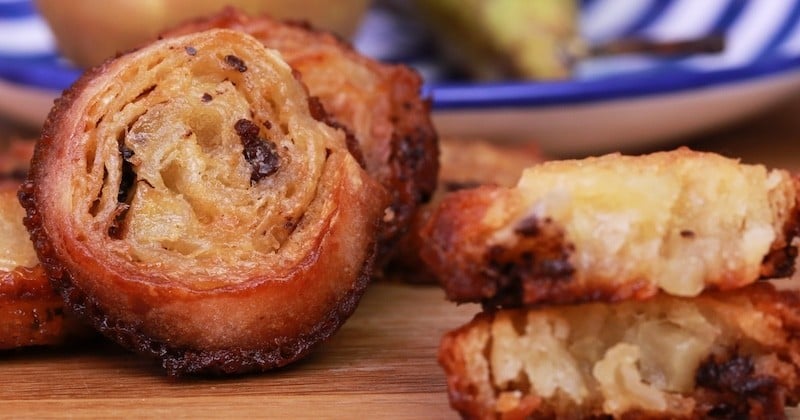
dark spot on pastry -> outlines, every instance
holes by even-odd
[[[191,56],[195,56],[197,54],[197,50],[194,47],[190,46],[186,46],[185,49],[186,53]]]
[[[681,230],[680,232],[680,236],[684,238],[693,238],[695,237],[695,233],[691,230]]]
[[[121,203],[127,202],[129,193],[136,182],[136,174],[130,161],[130,160],[135,154],[133,150],[121,143],[119,146],[119,151],[122,159],[120,183],[118,192],[117,201]]]
[[[201,100],[206,103],[211,101],[213,99],[212,95],[208,93],[204,93],[202,96]]]
[[[706,401],[699,401],[697,412],[704,413],[701,418],[785,418],[784,405],[786,392],[775,377],[756,374],[753,357],[742,355],[735,355],[731,357],[720,355],[711,355],[697,369],[695,377],[696,386],[713,392],[704,394],[716,396]],[[752,417],[752,413],[758,413],[758,416]]]
[[[292,233],[296,227],[297,226],[297,222],[290,218],[287,218],[284,223],[284,228],[288,233]]]
[[[263,124],[266,129],[271,129],[272,127],[272,123],[269,121],[264,119]]]
[[[242,73],[247,71],[247,67],[244,61],[240,58],[234,55],[225,55],[225,62],[232,67],[238,71]]]
[[[530,237],[538,235],[540,231],[540,223],[539,218],[534,215],[532,215],[525,218],[518,222],[514,229],[515,233],[522,236]],[[545,219],[545,223],[549,222]]]
[[[193,132],[191,129],[187,129],[183,134],[182,138],[188,138],[192,136]]]
[[[327,113],[319,98],[311,95],[308,100],[310,115],[315,119],[326,124],[331,127],[343,131],[345,135],[346,144],[349,152],[356,160],[362,168],[366,168],[366,161],[362,152],[359,141],[358,141],[350,128],[338,121]]]
[[[763,259],[761,265],[760,278],[764,279],[775,278],[787,278],[792,276],[795,271],[795,261],[798,254],[797,246],[789,245],[785,247],[771,250]]]
[[[702,364],[697,370],[695,380],[698,386],[719,390],[729,390],[742,395],[758,392],[764,388],[768,388],[774,386],[774,378],[756,375],[753,361],[751,357],[741,356],[737,355],[726,361],[718,361],[712,356]]]
[[[134,151],[123,144],[124,145],[120,146],[120,150],[122,158],[126,161],[128,161],[135,155]]]
[[[127,213],[130,207],[130,205],[126,203],[118,203],[114,211],[113,217],[107,231],[108,236],[114,239],[121,239],[123,234],[124,226],[124,221]]]
[[[444,181],[442,184],[445,191],[450,192],[458,191],[478,187],[481,183],[474,181]]]
[[[157,85],[158,84],[154,84],[143,90],[133,101],[133,102],[137,102],[146,97],[156,89]]]
[[[245,119],[241,119],[236,122],[234,127],[237,134],[240,138],[243,146],[243,154],[246,160],[251,166],[252,170],[250,179],[251,183],[255,183],[266,177],[276,173],[280,166],[280,157],[277,152],[277,146],[272,142],[259,136],[259,128],[252,121]]]
[[[310,96],[308,100],[309,109],[311,116],[315,119],[319,121],[323,121],[327,116],[327,114],[321,102],[318,97],[314,96]]]
[[[517,306],[524,303],[537,303],[546,299],[555,302],[562,298],[568,300],[572,297],[568,291],[573,284],[575,269],[569,259],[574,250],[570,242],[566,241],[562,230],[548,218],[540,219],[529,217],[519,222],[514,230],[519,240],[507,245],[497,244],[489,247],[485,255],[485,266],[480,273],[487,281],[481,286],[464,284],[467,288],[458,292],[481,296],[484,304],[490,306]],[[481,290],[467,290],[476,286],[480,286]]]
[[[115,239],[120,239],[122,234],[125,217],[130,207],[129,203],[133,196],[132,191],[137,181],[137,176],[133,165],[130,160],[134,157],[135,152],[124,143],[125,136],[122,132],[118,138],[118,150],[121,158],[122,158],[119,188],[117,196],[117,205],[107,231],[108,236]]]
[[[149,188],[154,189],[155,187],[146,179],[141,178],[143,179],[137,179],[137,183],[143,183],[149,187]]]

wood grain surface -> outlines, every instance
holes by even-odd
[[[0,418],[257,418],[438,419],[458,418],[448,405],[443,372],[435,361],[438,344],[443,333],[468,321],[479,309],[472,305],[457,306],[444,300],[443,293],[435,287],[411,286],[398,282],[384,281],[373,284],[354,315],[336,336],[305,360],[290,367],[265,374],[214,380],[206,379],[170,380],[156,363],[126,352],[102,340],[65,349],[29,349],[0,353]],[[682,144],[700,150],[714,151],[749,162],[800,171],[800,96],[758,117],[722,130],[658,147],[663,150]],[[0,118],[0,142],[11,137],[34,136],[36,129],[25,128]],[[791,417],[798,418],[798,411],[789,411]],[[647,152],[657,150],[652,148],[633,152]]]
[[[279,418],[368,418],[415,419],[456,418],[448,406],[444,376],[436,361],[438,342],[443,333],[468,321],[479,309],[472,305],[457,306],[444,300],[444,294],[436,288],[380,281],[371,286],[354,315],[335,336],[306,359],[292,366],[265,374],[221,379],[169,379],[155,362],[126,352],[102,340],[62,349],[27,349],[0,353],[0,418],[45,418],[49,417],[94,418],[124,417],[193,418],[223,417],[228,418],[274,417]]]

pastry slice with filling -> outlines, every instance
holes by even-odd
[[[785,170],[769,170],[760,165],[749,165],[714,154],[683,149],[635,157],[615,154],[581,160],[553,161],[528,168],[515,187],[484,187],[452,193],[442,201],[422,231],[422,257],[443,284],[449,298],[458,302],[482,302],[490,306],[503,306],[649,298],[660,291],[677,296],[695,296],[707,289],[731,290],[764,278],[786,277],[792,272],[797,251],[792,242],[798,230],[798,181]]]
[[[800,294],[795,291],[778,291],[769,284],[763,283],[728,292],[710,292],[694,298],[682,298],[662,294],[646,302],[628,301],[614,304],[592,303],[532,309],[510,309],[481,313],[470,323],[446,335],[441,343],[439,361],[446,371],[451,405],[466,418],[496,419],[547,418],[633,418],[684,419],[729,418],[784,419],[784,405],[796,405],[800,399]]]

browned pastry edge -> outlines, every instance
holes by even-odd
[[[777,367],[775,376],[759,376],[755,374],[752,358],[741,353],[741,349],[736,347],[729,354],[708,357],[698,368],[695,374],[696,390],[690,395],[695,401],[694,409],[688,419],[785,419],[785,406],[794,406],[800,402],[800,383]],[[479,400],[475,386],[462,370],[465,365],[465,355],[457,344],[458,337],[466,333],[475,325],[482,322],[489,322],[493,319],[495,311],[489,310],[478,314],[468,323],[444,335],[439,348],[438,361],[447,374],[448,394],[451,406],[465,418],[474,419],[522,419],[526,418],[545,419],[574,418],[609,419],[613,417],[601,413],[566,416],[558,408],[535,396],[523,397],[517,409],[500,415]],[[780,360],[794,365],[794,375],[800,374],[800,360],[797,356],[800,351],[800,343],[797,339],[800,333],[800,291],[777,291],[767,282],[728,292],[708,292],[708,294],[735,294],[746,295],[760,311],[778,314],[789,339],[783,348],[771,348]],[[619,418],[628,420],[647,419],[674,419],[674,415],[641,410],[631,410]]]
[[[795,271],[795,261],[798,254],[797,246],[792,245],[792,240],[797,237],[800,237],[800,175],[793,175],[792,179],[795,191],[797,191],[798,195],[795,200],[795,204],[783,227],[783,236],[784,242],[773,244],[769,252],[763,259],[760,275],[760,279],[766,279],[788,277],[792,276]]]
[[[74,280],[64,265],[60,263],[43,227],[35,197],[39,188],[32,180],[43,164],[42,150],[55,141],[57,122],[68,115],[70,105],[97,75],[104,73],[115,57],[87,71],[56,100],[43,126],[43,131],[31,162],[28,178],[19,188],[18,197],[26,213],[23,221],[29,232],[38,257],[53,287],[63,298],[66,308],[105,336],[131,349],[160,359],[169,376],[194,375],[241,374],[267,370],[286,365],[303,357],[332,336],[354,311],[372,276],[378,242],[373,241],[350,290],[340,300],[324,319],[317,323],[314,330],[277,344],[272,348],[262,351],[242,349],[234,349],[211,351],[199,351],[173,347],[165,343],[148,338],[139,325],[127,324],[107,315],[107,310],[89,295],[76,286]],[[329,119],[313,98],[309,96],[309,111],[314,119],[329,124]],[[316,252],[311,254],[299,265],[307,265],[318,256]],[[357,146],[348,141],[348,147]]]
[[[376,267],[383,267],[392,256],[397,242],[408,230],[417,209],[420,205],[429,201],[436,188],[439,169],[438,135],[430,119],[431,100],[418,97],[422,79],[414,70],[405,66],[382,63],[362,55],[355,50],[350,43],[335,34],[312,27],[308,22],[295,20],[279,21],[265,15],[252,18],[234,7],[227,7],[218,14],[188,21],[164,32],[159,37],[171,37],[212,28],[226,28],[250,33],[265,28],[254,26],[254,30],[249,30],[251,25],[266,23],[273,26],[285,26],[304,33],[318,43],[332,45],[349,59],[369,68],[373,72],[381,74],[383,78],[403,81],[394,83],[391,95],[391,119],[393,126],[390,141],[390,154],[387,162],[378,162],[379,166],[389,166],[389,176],[381,176],[377,170],[373,174],[391,195],[390,211],[384,218],[378,245]],[[344,128],[348,135],[348,146],[359,137],[334,113],[329,112],[325,122],[337,128]],[[312,97],[316,93],[310,88]]]
[[[71,342],[89,336],[89,329],[78,322],[76,317],[64,314],[64,303],[60,296],[54,291],[41,265],[37,264],[30,267],[19,266],[10,271],[0,270],[0,349],[4,350],[22,347],[59,345]],[[0,191],[3,199],[11,198],[27,175],[27,171],[35,142],[31,140],[13,139],[0,151]]]
[[[150,339],[137,325],[125,324],[107,315],[108,309],[75,286],[73,278],[55,257],[40,221],[34,198],[36,186],[30,182],[26,182],[19,191],[19,198],[28,213],[24,220],[30,232],[40,259],[55,289],[59,292],[69,308],[78,316],[87,321],[100,333],[130,349],[159,358],[170,376],[176,377],[187,374],[238,374],[265,370],[286,365],[307,355],[316,346],[330,338],[354,311],[370,280],[375,253],[374,248],[362,266],[354,286],[349,292],[314,330],[294,339],[279,343],[265,351],[234,349],[211,351],[199,351],[172,347],[165,343]]]
[[[397,249],[388,267],[391,271],[401,274],[405,281],[412,283],[435,284],[438,280],[420,257],[420,251],[423,247],[424,240],[421,236],[421,231],[439,203],[450,193],[483,185],[513,186],[525,168],[541,163],[545,158],[534,142],[518,144],[502,144],[479,139],[445,137],[440,139],[440,164],[439,183],[430,201],[417,209],[413,217],[408,232],[397,242]]]
[[[0,272],[0,332],[0,350],[34,346],[46,346],[66,344],[89,336],[89,329],[82,324],[72,314],[66,314],[63,300],[53,289],[42,267],[37,265],[31,268],[19,267],[9,272]]]
[[[550,220],[526,219],[516,231],[522,238],[514,248],[495,246],[469,253],[459,252],[449,249],[426,246],[421,253],[422,258],[437,276],[449,299],[456,302],[476,302],[488,307],[517,307],[537,303],[577,303],[602,300],[612,302],[630,298],[639,299],[650,297],[655,293],[654,286],[644,281],[633,281],[620,286],[590,284],[580,286],[575,281],[575,271],[569,259],[574,250],[574,245],[564,240],[564,232]],[[438,224],[431,222],[423,228],[422,237],[441,246],[452,242],[452,238],[459,235],[479,236],[485,233],[478,228],[464,229],[467,225],[480,218],[502,193],[496,187],[484,186],[477,189],[453,192],[434,212],[449,214],[450,218],[437,218],[434,214],[429,220],[438,219]],[[794,273],[794,260],[798,252],[792,240],[800,234],[800,193],[783,227],[783,240],[774,242],[762,263],[760,279],[787,277]],[[800,192],[800,178],[793,176],[794,187]],[[708,285],[707,290],[714,290],[716,286]]]

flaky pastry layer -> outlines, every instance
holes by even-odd
[[[438,138],[429,116],[429,104],[420,98],[421,78],[407,66],[384,64],[357,53],[352,47],[332,34],[314,29],[305,24],[278,21],[265,16],[251,17],[230,7],[217,15],[187,23],[167,32],[163,36],[174,36],[212,28],[227,28],[245,32],[255,37],[266,46],[278,50],[286,61],[299,72],[311,95],[318,97],[333,121],[351,130],[362,151],[367,171],[383,185],[391,196],[391,202],[384,217],[380,243],[379,260],[391,254],[396,241],[408,228],[416,208],[430,197],[436,186],[438,166]]]

